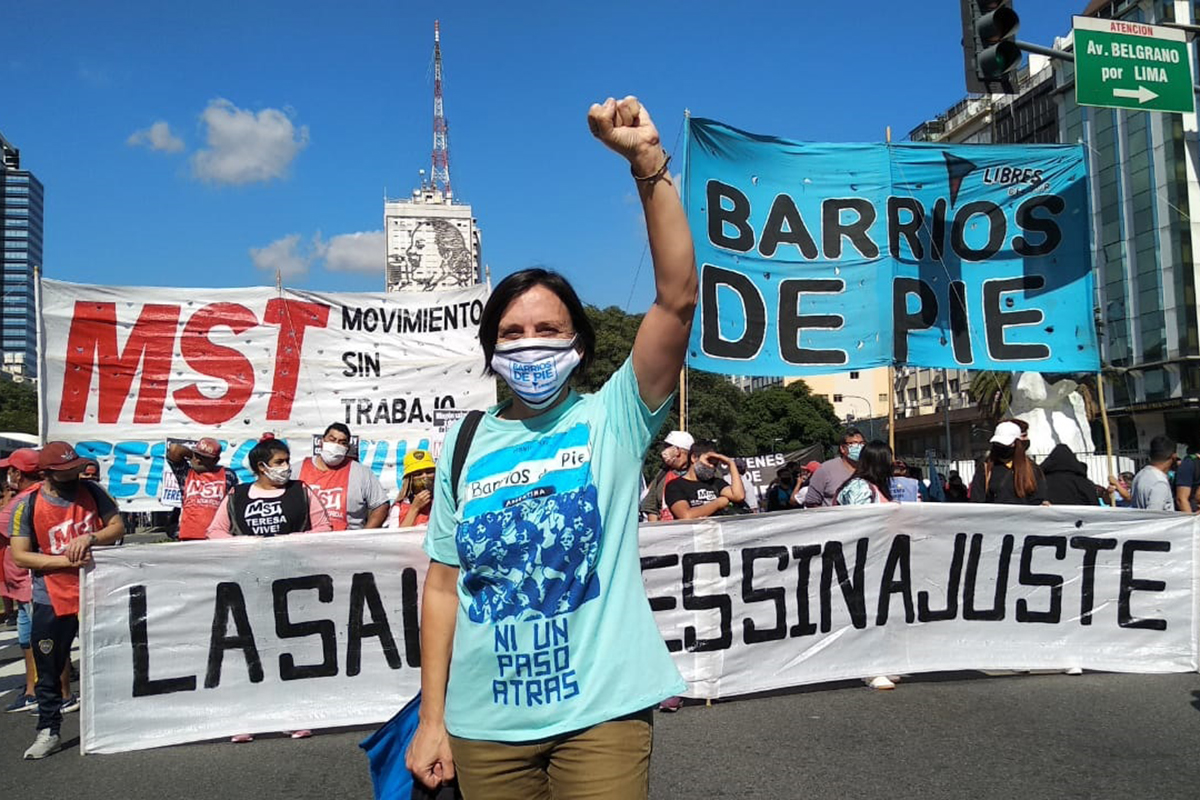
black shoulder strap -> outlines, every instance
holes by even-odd
[[[227,505],[227,513],[229,518],[231,535],[246,535],[240,524],[242,514],[248,502],[250,484],[237,484],[230,493]]]
[[[485,412],[478,410],[472,410],[466,415],[461,424],[457,435],[451,462],[451,496],[456,510],[458,505],[458,485],[468,452],[478,426],[483,417]]]

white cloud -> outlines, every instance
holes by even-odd
[[[284,110],[268,108],[256,112],[238,108],[228,100],[220,98],[211,101],[200,117],[206,129],[207,147],[194,154],[192,161],[194,175],[205,182],[237,185],[282,178],[292,162],[308,142],[308,126],[295,127]]]
[[[145,146],[155,151],[171,153],[179,152],[184,149],[184,142],[179,138],[173,135],[167,122],[161,120],[155,122],[148,128],[136,131],[127,138],[126,144],[130,146]]]
[[[325,269],[334,272],[354,272],[383,274],[386,262],[386,248],[383,230],[336,235],[327,242],[322,242],[318,233],[314,243],[318,256],[324,260]]]
[[[313,259],[310,253],[304,252],[300,244],[300,234],[292,234],[276,240],[262,248],[249,248],[249,254],[255,267],[273,276],[278,272],[283,279],[288,279],[302,276],[306,274]]]
[[[385,268],[385,239],[382,230],[337,235],[326,241],[318,231],[309,242],[302,240],[301,234],[291,234],[278,239],[261,248],[250,248],[249,253],[254,266],[272,276],[278,271],[284,280],[305,276],[313,265],[320,264],[329,272],[356,272],[383,275]]]

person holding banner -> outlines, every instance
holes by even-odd
[[[352,438],[349,428],[344,423],[334,422],[326,428],[321,441],[320,453],[304,460],[300,469],[294,477],[306,483],[320,498],[334,531],[381,528],[387,519],[389,506],[387,494],[373,472],[356,460],[348,457]]]
[[[304,532],[323,532],[333,530],[319,496],[301,481],[291,479],[290,450],[285,441],[266,437],[252,448],[246,459],[257,477],[254,483],[238,485],[221,501],[206,532],[207,539],[229,538],[234,535],[267,537]]]
[[[206,532],[222,502],[239,481],[233,469],[222,467],[218,463],[223,448],[220,442],[210,437],[203,437],[190,447],[178,442],[171,442],[166,449],[166,459],[181,489],[181,504],[179,516],[178,540],[183,541],[206,540]]]
[[[5,471],[6,485],[13,492],[13,496],[0,512],[0,564],[3,570],[3,582],[0,586],[0,595],[16,604],[16,624],[19,646],[23,655],[25,671],[25,685],[23,694],[17,696],[4,710],[9,713],[36,710],[35,682],[36,671],[31,648],[32,600],[31,574],[29,570],[16,564],[10,544],[10,525],[13,512],[20,501],[38,488],[40,482],[39,455],[35,449],[21,448],[0,461],[0,469]],[[67,668],[67,687],[64,696],[69,695],[69,667]]]
[[[1027,454],[1029,439],[1017,422],[1005,420],[996,425],[988,456],[976,470],[970,489],[970,501],[975,502],[1028,505],[1048,505],[1046,480],[1043,472]]]
[[[14,510],[10,524],[11,543],[15,564],[33,570],[31,639],[35,642],[34,659],[37,672],[38,735],[23,757],[32,760],[45,758],[61,749],[60,731],[64,700],[60,677],[69,663],[70,648],[79,626],[79,568],[90,560],[93,545],[113,544],[124,535],[124,526],[113,500],[93,483],[79,480],[86,463],[67,442],[57,441],[47,443],[39,453],[38,467],[46,477],[38,490],[28,494]]]
[[[900,502],[900,497],[894,494],[896,487],[895,466],[891,449],[886,443],[876,440],[864,445],[859,453],[854,473],[835,492],[835,505],[844,506]],[[862,679],[872,690],[893,690],[901,677],[896,675],[879,675]],[[909,502],[919,502],[919,496],[906,498]],[[915,487],[907,486],[905,490],[915,493]]]
[[[432,493],[436,471],[432,456],[427,450],[416,450],[406,454],[403,464],[403,474],[400,497],[391,510],[386,528],[406,528],[428,524],[432,501]]]
[[[640,573],[637,515],[642,458],[669,412],[698,297],[691,233],[653,121],[634,97],[592,105],[588,122],[594,135],[629,161],[644,210],[655,274],[656,299],[642,321],[630,356],[595,394],[579,395],[567,386],[572,373],[585,370],[594,355],[595,334],[581,301],[563,276],[537,268],[518,272],[499,282],[483,311],[479,331],[486,371],[499,374],[513,391],[513,400],[489,409],[463,444],[463,468],[439,469],[425,548],[432,559],[424,586],[421,623],[422,695],[419,724],[406,760],[418,780],[431,788],[456,776],[467,800],[532,798],[642,800],[648,796],[653,704],[686,688],[654,621]],[[463,422],[446,435],[445,452],[457,453]]]

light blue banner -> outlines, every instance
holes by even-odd
[[[691,366],[724,374],[782,376],[821,374],[889,365],[1057,372],[1095,372],[1100,368],[1094,323],[1086,174],[1082,145],[967,145],[803,143],[745,133],[711,120],[690,119],[683,189],[701,277],[701,295],[689,350]]]

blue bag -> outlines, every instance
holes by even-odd
[[[379,729],[359,744],[368,757],[375,800],[408,800],[412,796],[414,779],[405,763],[406,751],[417,730],[421,695],[419,691],[407,704]]]

